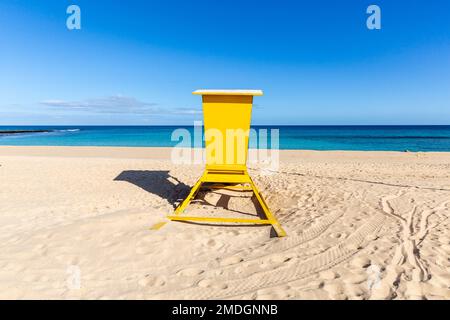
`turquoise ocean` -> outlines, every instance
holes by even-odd
[[[269,147],[271,129],[279,129],[279,149],[335,150],[417,151],[432,151],[439,152],[450,151],[450,126],[255,126],[253,128],[257,131],[266,129],[269,135]],[[13,134],[0,134],[0,145],[27,146],[117,146],[140,147],[169,147],[177,145],[180,141],[172,141],[172,134],[176,129],[183,128],[193,133],[195,127],[185,126],[75,126],[0,126],[0,131],[15,130],[45,130],[49,132]],[[258,147],[258,140],[251,140],[251,147]],[[185,145],[191,142],[183,141]]]

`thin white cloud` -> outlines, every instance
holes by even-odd
[[[172,114],[190,115],[193,115],[202,114],[202,111],[197,109],[185,108],[178,108],[174,110],[173,109]]]
[[[160,109],[156,107],[157,103],[152,103],[144,102],[132,97],[129,97],[118,95],[101,98],[96,98],[77,101],[69,101],[53,99],[41,101],[40,104],[50,107],[71,110],[94,113],[123,114],[133,113],[136,114],[148,114],[157,113],[161,111]]]
[[[147,115],[151,114],[178,115],[194,115],[201,114],[203,111],[193,108],[178,108],[166,109],[158,107],[156,103],[143,102],[133,97],[128,97],[120,95],[116,95],[103,98],[96,98],[77,101],[71,101],[52,99],[41,101],[40,104],[54,109],[83,112],[99,114],[136,114]]]

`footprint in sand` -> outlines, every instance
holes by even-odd
[[[226,289],[228,287],[225,283],[218,281],[214,279],[203,279],[205,280],[201,280],[198,284],[199,287],[206,288],[211,288],[215,289],[222,290]]]
[[[370,299],[373,300],[380,300],[391,299],[394,295],[391,286],[386,283],[381,283],[379,286],[372,288],[371,293]]]
[[[358,285],[347,285],[346,288],[346,293],[349,299],[352,300],[361,300],[365,298],[365,291]]]
[[[270,264],[271,263],[275,263],[275,264],[279,263],[283,263],[289,261],[292,257],[291,255],[283,254],[277,254],[273,256],[269,259]]]
[[[338,232],[336,233],[331,233],[330,236],[332,238],[338,239],[342,237],[342,234]]]
[[[450,245],[444,245],[446,244],[440,246],[440,248],[448,254],[450,255]]]
[[[152,251],[152,249],[148,247],[137,247],[135,250],[136,253],[139,254],[146,255],[151,253]]]
[[[223,247],[224,245],[223,243],[214,239],[209,239],[204,241],[203,241],[202,245],[212,249],[217,250]]]
[[[252,261],[254,262],[251,262],[240,264],[236,267],[235,266],[234,273],[237,274],[243,274],[245,273],[250,274],[258,272],[263,268],[263,265],[261,264],[257,261]]]
[[[243,258],[242,258],[238,256],[230,256],[232,257],[228,257],[220,261],[220,266],[226,266],[238,263],[243,261]]]
[[[35,274],[26,274],[26,275],[22,277],[22,281],[27,282],[38,282],[40,276]]]
[[[354,267],[357,268],[366,268],[370,266],[371,264],[371,262],[369,258],[365,257],[358,257],[354,259],[349,263]]]
[[[261,300],[285,299],[289,297],[289,291],[291,291],[291,287],[287,285],[283,286],[274,288],[269,288],[261,289],[256,292],[256,299]]]
[[[333,298],[339,297],[339,296],[343,295],[344,291],[344,288],[342,284],[340,283],[330,283],[324,285],[324,290],[329,293],[329,295]]]
[[[34,252],[42,256],[45,256],[47,254],[48,250],[48,246],[44,244],[38,244],[31,250]]]
[[[440,238],[438,239],[441,244],[446,245],[450,245],[450,237],[446,236],[440,236],[442,237],[438,237]]]
[[[117,244],[117,242],[113,241],[106,241],[102,243],[101,242],[100,247],[105,248],[113,246]]]
[[[448,257],[446,257],[438,256],[436,259],[436,264],[441,267],[446,268],[450,267],[450,262]]]
[[[439,273],[435,273],[432,277],[433,282],[438,283],[436,284],[440,287],[447,288],[450,286],[450,274]]]
[[[119,232],[116,232],[112,234],[112,237],[117,238],[118,238],[122,237],[126,235],[126,232],[122,232],[123,231]]]
[[[337,278],[340,276],[337,273],[331,270],[327,270],[322,272],[319,274],[320,279],[327,280],[332,280]]]
[[[347,276],[344,281],[347,285],[360,284],[366,282],[367,282],[368,275],[365,273],[355,273],[357,274],[352,274]]]
[[[177,274],[179,276],[184,276],[191,277],[199,275],[205,272],[204,271],[204,270],[197,268],[188,268],[178,271]]]
[[[405,295],[408,299],[413,300],[423,300],[424,298],[424,294],[423,290],[422,285],[420,282],[412,281],[411,282],[407,282],[406,285]]]
[[[139,280],[138,282],[139,286],[144,287],[155,287],[155,286],[159,287],[164,286],[166,282],[162,277],[147,276],[144,278]]]

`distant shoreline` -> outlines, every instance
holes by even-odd
[[[85,146],[0,146],[0,157],[18,157],[73,158],[97,158],[120,159],[147,159],[167,161],[171,159],[174,148],[170,147],[137,147]],[[343,150],[279,150],[280,161],[288,163],[295,162],[299,159],[314,161],[318,160],[323,161],[331,158],[346,161],[362,160],[368,158],[377,161],[389,159],[389,161],[404,161],[415,160],[430,157],[434,159],[439,159],[449,162],[450,152],[413,152],[391,151],[365,151]],[[194,156],[194,152],[199,148],[186,148],[185,150]],[[205,152],[204,147],[201,152]]]
[[[51,130],[47,130],[41,129],[43,130],[0,130],[0,134],[7,135],[19,134],[28,133],[48,133],[53,131]]]

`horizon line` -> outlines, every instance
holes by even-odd
[[[52,126],[65,126],[90,127],[94,126],[101,127],[113,127],[111,126],[120,127],[155,127],[172,126],[170,127],[179,126],[196,126],[193,124],[0,124],[0,127],[15,126],[25,127]],[[251,126],[277,126],[281,127],[286,126],[293,126],[316,127],[320,126],[324,127],[329,126],[333,126],[337,127],[342,126],[391,126],[450,126],[450,122],[449,124],[251,124]]]

